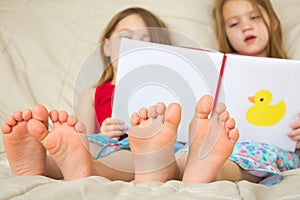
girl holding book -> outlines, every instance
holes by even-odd
[[[219,50],[224,53],[232,53],[253,56],[281,58],[287,58],[283,43],[281,26],[280,21],[275,12],[269,0],[216,0],[214,10],[216,34],[219,46]],[[281,181],[281,172],[299,167],[299,160],[297,152],[289,152],[285,150],[269,144],[250,142],[238,142],[229,160],[235,163],[234,168],[243,172],[245,171],[261,179],[261,182],[267,184],[275,184]],[[292,131],[288,133],[291,139],[298,140],[297,148],[300,148],[300,121],[296,121],[291,124]],[[235,173],[231,175],[235,178]],[[240,179],[244,179],[241,175]]]
[[[88,135],[96,133],[112,138],[118,139],[123,138],[128,128],[122,120],[111,118],[112,111],[113,93],[115,86],[118,63],[118,50],[120,47],[120,41],[122,37],[132,39],[150,42],[170,44],[170,40],[167,34],[167,28],[164,22],[149,11],[145,9],[137,7],[133,7],[124,10],[115,15],[110,21],[106,27],[99,41],[101,54],[101,59],[105,68],[95,87],[85,89],[80,96],[76,112],[78,119],[86,125]]]

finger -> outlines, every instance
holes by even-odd
[[[300,129],[294,129],[296,130],[289,131],[287,134],[289,137],[292,137],[300,135]]]
[[[300,136],[298,135],[294,136],[290,136],[290,139],[296,141],[300,141]]]
[[[128,126],[124,124],[122,125],[120,125],[116,124],[118,125],[114,125],[102,126],[101,128],[101,132],[116,131],[123,131],[123,132],[128,130]]]
[[[120,125],[124,124],[124,121],[119,119],[111,118],[107,118],[102,122],[102,126],[105,125],[120,124]]]
[[[125,134],[124,133],[123,131],[107,131],[109,132],[100,133],[108,137],[112,138],[117,137],[119,137]]]
[[[299,129],[300,127],[300,120],[298,120],[290,124],[290,127],[293,129]]]

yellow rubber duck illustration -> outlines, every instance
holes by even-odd
[[[250,102],[254,103],[254,105],[249,108],[246,114],[246,120],[250,123],[254,125],[261,126],[271,126],[279,122],[283,117],[285,113],[286,109],[286,105],[284,101],[282,100],[278,103],[274,105],[269,105],[271,102],[272,98],[272,94],[270,91],[266,90],[261,90],[256,93],[254,97],[250,97],[248,98]]]

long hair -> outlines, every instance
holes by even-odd
[[[279,58],[287,58],[287,56],[283,43],[282,29],[280,21],[274,10],[272,5],[269,0],[246,0],[252,3],[253,7],[257,9],[261,16],[263,16],[261,11],[260,7],[264,9],[268,16],[270,21],[270,25],[268,26],[265,19],[263,19],[266,26],[268,30],[269,36],[269,42],[267,47],[268,53],[268,57]],[[215,25],[216,35],[220,51],[224,53],[238,53],[232,46],[229,41],[225,33],[225,24],[223,16],[223,5],[229,0],[216,0],[213,11],[213,16],[215,20]]]
[[[116,27],[121,20],[130,15],[135,14],[139,15],[143,20],[146,25],[149,29],[150,41],[153,42],[165,44],[170,44],[170,40],[167,31],[163,31],[167,29],[167,28],[166,24],[160,19],[152,13],[149,11],[145,9],[137,7],[131,7],[133,8],[128,8],[116,14],[110,21],[104,30],[103,34],[100,39],[99,43],[101,44],[101,55],[102,59],[105,69],[97,84],[97,86],[107,82],[112,81],[114,75],[113,68],[111,64],[111,60],[110,57],[105,56],[104,52],[103,51],[103,45],[104,41],[106,38],[110,38]],[[160,30],[154,28],[160,28],[165,29],[160,31]]]

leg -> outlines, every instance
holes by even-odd
[[[158,181],[163,182],[172,179],[178,179],[179,171],[175,160],[174,149],[174,145],[176,140],[178,127],[181,119],[181,107],[177,104],[170,104],[167,110],[162,102],[157,104],[158,105],[152,106],[148,110],[144,108],[140,110],[139,114],[136,113],[131,116],[131,127],[129,131],[129,136],[128,136],[135,168],[135,182],[138,183],[153,181]]]
[[[188,182],[208,183],[214,180],[218,172],[222,166],[230,156],[233,150],[235,144],[238,139],[239,135],[238,131],[235,127],[234,119],[230,118],[228,113],[224,110],[226,109],[224,104],[218,104],[210,120],[208,117],[212,110],[212,98],[208,96],[205,96],[201,98],[196,107],[195,114],[190,124],[189,131],[189,136],[190,146],[189,153],[183,177],[183,181]],[[199,153],[201,149],[203,143],[205,139],[209,138],[211,134],[219,134],[218,138],[215,145],[209,153],[202,158]]]
[[[230,160],[227,160],[218,172],[216,177],[215,179],[216,181],[220,180],[237,181],[246,180],[254,183],[258,183],[262,178],[255,176],[251,174],[244,170],[234,162]]]
[[[44,147],[34,138],[30,135],[27,128],[27,124],[30,119],[34,118],[40,121],[41,125],[46,129],[48,126],[48,111],[42,106],[38,105],[33,107],[32,111],[28,109],[23,111],[24,112],[18,111],[11,116],[6,119],[6,123],[2,127],[4,145],[11,168],[13,175],[44,175],[45,171],[46,161],[46,151]]]
[[[69,116],[66,112],[62,112],[52,111],[50,113],[50,117],[54,124],[54,128],[53,131],[48,131],[39,120],[31,119],[28,123],[28,129],[32,136],[36,138],[48,151],[51,155],[60,169],[62,173],[65,180],[73,180],[92,175],[92,161],[91,156],[88,150],[87,140],[86,144],[81,137],[81,135],[86,136],[84,126],[78,122],[73,116]]]
[[[127,150],[122,150],[115,152],[105,157],[101,158],[97,160],[93,160],[93,166],[95,173],[95,175],[102,176],[109,179],[113,181],[117,180],[126,181],[130,181],[134,180],[134,171],[133,160],[131,152]]]

